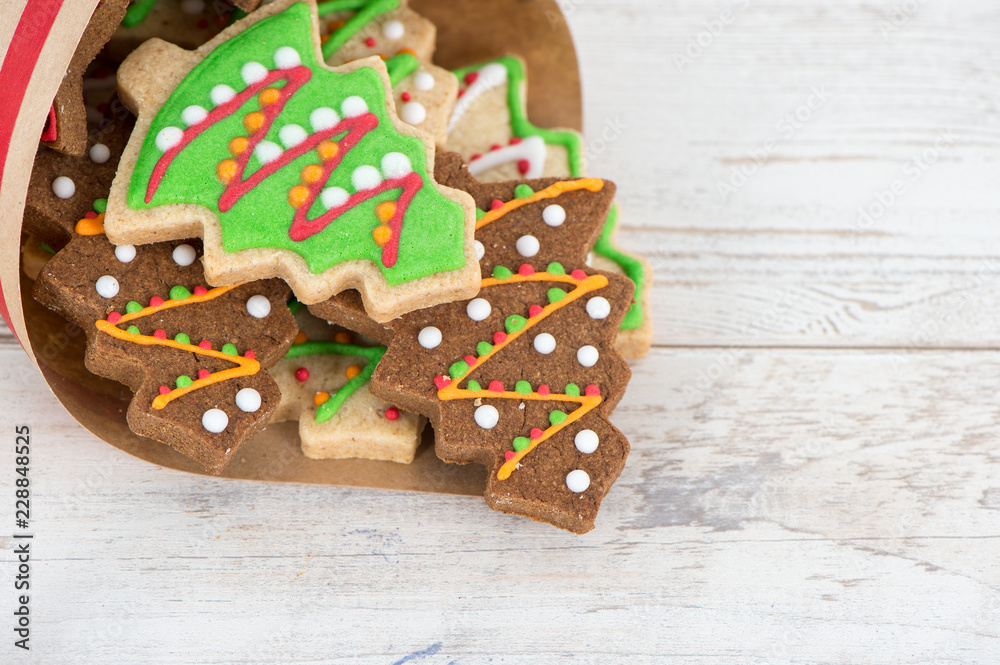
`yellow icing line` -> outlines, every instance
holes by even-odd
[[[193,303],[198,303],[208,301],[214,299],[235,288],[243,285],[241,284],[230,286],[214,288],[201,295],[193,295],[187,298],[178,300],[167,300],[161,305],[154,307],[147,307],[134,313],[128,313],[122,316],[116,325],[137,319],[164,310]]]
[[[593,178],[584,178],[576,180],[557,182],[527,198],[519,199],[514,199],[506,203],[501,207],[487,212],[476,224],[476,231],[502,217],[508,213],[525,205],[542,200],[558,197],[564,193],[584,189],[594,192],[600,191],[604,186],[604,180]]]
[[[96,216],[97,217],[80,219],[75,226],[75,232],[80,235],[87,236],[102,235],[105,233],[103,224],[105,215],[103,212]]]

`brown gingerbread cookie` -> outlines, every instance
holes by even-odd
[[[43,137],[44,144],[57,151],[79,157],[84,155],[87,145],[87,117],[84,101],[82,79],[89,64],[99,53],[115,31],[125,14],[129,0],[101,0],[96,9],[77,47],[65,76],[55,97]]]
[[[612,183],[597,179],[550,179],[487,184],[477,183],[455,154],[441,155],[435,170],[447,185],[470,192],[480,210],[476,236],[482,274],[482,289],[476,298],[415,311],[367,333],[390,343],[372,378],[372,394],[401,407],[430,417],[436,432],[436,452],[444,461],[481,463],[490,471],[486,500],[493,509],[523,515],[580,533],[591,530],[601,501],[622,469],[629,450],[627,439],[608,422],[608,416],[623,394],[631,373],[615,346],[616,332],[632,301],[633,285],[625,277],[588,268],[586,258],[601,230],[616,190]],[[342,297],[310,307],[310,312],[349,326],[350,297]]]
[[[216,474],[221,472],[246,440],[265,426],[282,396],[266,369],[283,358],[298,330],[286,304],[291,294],[285,283],[275,279],[209,289],[204,279],[199,240],[174,241],[140,246],[113,246],[100,231],[98,220],[88,219],[80,224],[81,234],[49,261],[39,276],[34,293],[37,300],[86,330],[88,340],[85,365],[96,374],[125,383],[136,393],[127,413],[129,427],[138,434],[166,443]]]

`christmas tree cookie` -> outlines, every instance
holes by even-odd
[[[413,460],[426,419],[399,409],[374,397],[368,390],[369,379],[378,361],[385,352],[385,347],[363,343],[358,336],[310,315],[305,307],[297,307],[295,314],[300,332],[284,359],[269,370],[281,390],[282,399],[272,421],[297,420],[303,453],[313,459],[344,458],[360,458],[409,463]]]
[[[479,287],[473,244],[474,206],[467,194],[437,184],[433,177],[434,146],[427,135],[399,120],[391,103],[388,75],[381,58],[363,59],[333,70],[321,63],[314,4],[281,0],[258,10],[195,51],[186,51],[153,38],[126,59],[119,71],[119,95],[139,118],[111,191],[105,223],[109,238],[116,243],[141,243],[196,236],[204,237],[206,278],[212,285],[228,285],[260,277],[279,276],[287,281],[300,301],[313,304],[347,288],[358,288],[371,317],[384,322],[414,309],[469,296]]]
[[[290,294],[284,282],[274,279],[212,289],[204,280],[198,240],[175,241],[139,246],[113,246],[103,234],[97,216],[81,219],[77,236],[44,267],[35,285],[35,298],[82,328],[87,336],[86,366],[96,374],[125,383],[136,393],[127,412],[128,425],[135,433],[160,441],[204,465],[212,474],[221,472],[247,439],[264,427],[281,398],[277,387],[265,369],[282,359],[298,330],[286,304]]]
[[[468,190],[479,207],[477,243],[483,287],[476,298],[412,312],[387,325],[389,345],[372,378],[372,392],[380,398],[429,417],[436,433],[436,452],[444,461],[481,463],[490,471],[486,499],[493,509],[524,515],[581,533],[590,530],[602,500],[623,467],[630,446],[625,438],[607,419],[623,394],[631,373],[615,346],[616,331],[632,302],[633,286],[627,278],[587,267],[586,254],[600,234],[614,195],[614,184],[598,179],[552,179],[478,184],[454,155],[441,155],[436,169],[443,182]],[[311,306],[311,312],[331,320],[343,320],[341,305],[335,301]]]

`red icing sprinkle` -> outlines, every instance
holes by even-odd
[[[522,276],[530,276],[535,274],[535,270],[531,265],[527,264],[523,264],[518,267],[518,274]]]
[[[450,378],[442,375],[434,378],[434,383],[438,390],[443,389],[448,386],[451,382]]]
[[[408,92],[404,92],[401,94],[401,98],[403,102],[409,102],[412,98],[411,94]]]
[[[374,38],[370,37],[365,40],[365,42],[366,46],[370,48],[374,47],[376,45],[376,41]]]
[[[506,341],[507,337],[506,333],[502,331],[499,331],[494,334],[493,339],[494,345],[499,345]]]
[[[489,383],[488,390],[492,392],[497,392],[501,393],[504,392],[504,386],[500,381],[494,380]]]
[[[120,321],[122,317],[121,313],[116,312],[112,312],[108,314],[107,319],[108,322],[113,325]]]
[[[393,421],[397,420],[400,416],[399,410],[395,407],[390,407],[386,409],[385,414],[386,419]]]
[[[600,388],[596,385],[592,384],[585,387],[585,396],[600,396]]]
[[[164,303],[163,299],[157,296],[155,296],[150,299],[149,307],[158,307],[163,305]]]
[[[529,160],[525,159],[520,159],[517,164],[518,170],[521,175],[525,175],[529,172],[531,165]]]
[[[85,220],[86,219],[93,219],[97,217],[97,213],[93,211],[87,211],[84,215]]]
[[[494,199],[491,203],[491,208],[492,210],[496,210],[502,208],[504,204],[503,201],[502,201],[498,199]]]
[[[512,450],[509,450],[505,452],[505,459],[506,461],[510,461],[512,459],[516,456],[516,452]]]
[[[544,309],[540,306],[536,304],[529,307],[529,318],[533,318],[541,314]]]
[[[194,289],[193,294],[196,296],[201,296],[207,294],[207,289],[203,286],[196,286]]]
[[[208,378],[210,376],[210,372],[206,369],[202,368],[203,369],[199,369],[197,375],[199,380]]]
[[[540,395],[550,395],[551,391],[547,384],[540,384],[536,392]]]
[[[212,345],[210,341],[206,340],[202,340],[199,344],[199,347],[206,350],[210,350],[212,349]]]
[[[471,156],[470,161],[475,161],[483,157],[481,153],[476,153]]]
[[[540,438],[543,434],[542,430],[538,428],[532,428],[530,432],[530,439],[536,439]]]
[[[203,19],[200,19],[197,23],[197,27],[200,29],[206,29],[209,25],[207,20]]]
[[[502,147],[500,144],[492,144],[490,147],[490,151],[496,151],[502,149],[503,145]]]
[[[153,337],[159,339],[166,339],[166,335],[165,331],[161,329],[156,329],[153,334]]]
[[[471,367],[475,366],[478,361],[477,357],[470,355],[468,355],[464,357],[465,362]]]
[[[458,94],[458,98],[460,98],[465,95],[466,91],[466,90],[462,89],[464,90],[459,90]]]
[[[171,391],[167,386],[163,385],[162,384],[159,388],[159,394],[161,395],[165,395],[170,393]]]
[[[295,378],[300,382],[304,382],[308,380],[310,376],[310,373],[308,369],[303,367],[301,367],[295,370]]]
[[[584,280],[587,276],[585,272],[579,269],[571,271],[571,278],[578,280]]]
[[[464,78],[465,85],[471,85],[475,83],[479,76],[479,72],[474,71],[466,74]]]
[[[252,351],[248,350],[244,355],[245,358],[250,359],[255,359],[255,353]]]
[[[510,145],[517,145],[521,143],[522,139],[519,137],[512,137],[509,142]]]

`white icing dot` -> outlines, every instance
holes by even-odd
[[[282,148],[274,142],[268,141],[262,141],[255,147],[254,152],[255,156],[263,163],[268,163],[280,157],[282,153]]]
[[[610,315],[611,309],[609,301],[603,297],[597,296],[588,300],[586,306],[586,310],[589,316],[593,319],[605,319]]]
[[[295,124],[291,124],[283,126],[279,131],[279,139],[286,148],[291,148],[300,144],[307,138],[308,134],[304,128]]]
[[[252,85],[265,79],[268,74],[268,70],[260,63],[252,61],[244,64],[240,71],[241,77],[247,85]]]
[[[136,257],[136,248],[132,245],[122,245],[115,248],[115,256],[118,261],[124,263],[129,263]]]
[[[252,388],[246,388],[239,390],[235,397],[235,402],[237,406],[242,412],[253,413],[259,410],[262,402],[261,396],[259,392]]]
[[[590,485],[590,476],[584,471],[579,469],[570,472],[566,477],[566,484],[569,490],[574,493],[581,493],[587,490]]]
[[[179,127],[168,126],[161,130],[157,135],[155,141],[157,148],[164,152],[177,145],[182,140],[183,132]]]
[[[381,161],[382,172],[386,178],[395,178],[404,176],[412,171],[412,167],[409,158],[404,154],[397,152],[391,152],[384,155]]]
[[[477,408],[474,415],[476,423],[483,429],[491,429],[496,426],[499,420],[499,414],[497,409],[491,405],[482,405]]]
[[[533,257],[539,253],[540,245],[538,239],[530,235],[526,235],[520,237],[516,242],[516,251],[522,256],[528,258]]]
[[[534,338],[533,345],[536,351],[542,354],[550,354],[555,350],[556,344],[555,338],[550,333],[541,333]]]
[[[405,30],[403,23],[397,20],[392,20],[385,23],[382,28],[382,33],[387,39],[398,40],[404,36]]]
[[[354,117],[362,115],[368,111],[368,106],[364,99],[358,96],[351,96],[343,101],[341,107],[341,111],[344,117]]]
[[[246,303],[246,308],[248,313],[255,318],[262,319],[268,316],[271,310],[271,304],[268,298],[258,294],[249,298]]]
[[[208,431],[212,433],[221,433],[227,428],[229,420],[227,414],[220,409],[214,408],[206,411],[203,416],[202,421],[203,427]]]
[[[585,367],[591,367],[595,365],[599,358],[599,353],[597,349],[589,344],[578,349],[577,356],[578,362]]]
[[[199,14],[203,12],[205,8],[205,4],[204,0],[183,0],[181,4],[182,11],[187,14]]]
[[[423,91],[430,91],[435,87],[436,83],[434,76],[427,72],[419,72],[414,77],[414,84],[417,89]]]
[[[299,53],[292,47],[285,46],[278,49],[274,55],[274,59],[276,66],[280,69],[288,69],[301,65],[301,59]]]
[[[329,187],[331,188],[324,189],[321,194],[321,201],[324,207],[327,209],[338,207],[347,201],[349,197],[349,195],[347,191],[339,187]]]
[[[186,267],[191,265],[196,260],[197,256],[196,250],[190,245],[186,244],[182,244],[174,248],[172,255],[174,262],[181,267]]]
[[[89,156],[92,162],[99,164],[104,164],[109,160],[111,155],[110,150],[107,145],[101,143],[97,143],[91,147],[89,151]]]
[[[119,292],[119,282],[112,276],[106,275],[99,278],[96,282],[96,290],[99,295],[105,298],[114,298]]]
[[[356,168],[352,175],[352,184],[357,191],[375,188],[382,182],[382,177],[379,170],[372,166],[366,165]]]
[[[201,122],[207,117],[208,113],[204,108],[198,105],[191,105],[184,109],[181,114],[182,121],[188,126],[192,126]]]
[[[482,321],[489,317],[492,311],[491,304],[486,300],[482,298],[476,298],[467,303],[467,314],[473,321]]]
[[[429,326],[422,329],[418,335],[418,341],[421,346],[427,349],[433,349],[440,345],[442,341],[442,333],[437,327]]]
[[[314,110],[310,113],[309,120],[311,127],[317,132],[333,128],[340,122],[340,116],[336,111],[328,107],[321,107]]]
[[[210,92],[210,96],[211,100],[216,106],[221,105],[233,99],[236,95],[235,91],[228,85],[221,84],[213,87]]]
[[[477,260],[481,261],[485,254],[485,247],[481,241],[475,240],[474,244]]]
[[[403,105],[400,115],[404,122],[413,125],[418,125],[424,122],[427,116],[426,108],[420,103],[415,101],[411,101]]]
[[[66,176],[58,176],[52,183],[52,191],[59,199],[70,199],[75,193],[75,182]]]
[[[555,204],[550,204],[543,211],[543,220],[548,226],[557,227],[565,223],[566,215],[565,209],[561,205]]]
[[[575,437],[574,442],[577,449],[582,453],[587,454],[591,454],[598,448],[599,442],[598,435],[593,430],[585,429],[579,432]]]

